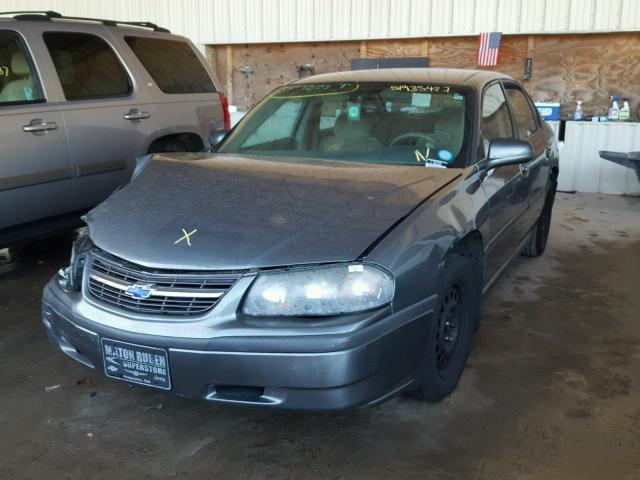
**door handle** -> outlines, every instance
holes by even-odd
[[[33,133],[37,134],[37,133],[50,131],[51,130],[55,130],[58,128],[56,122],[47,122],[41,119],[34,119],[27,125],[23,126],[23,132]]]
[[[123,119],[132,121],[150,118],[150,114],[147,112],[141,111],[137,109],[132,109],[122,117],[125,118]]]

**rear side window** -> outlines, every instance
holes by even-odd
[[[131,91],[131,84],[128,76],[122,65],[112,49],[103,39],[91,34],[62,32],[45,32],[43,37],[52,59],[67,100],[77,100],[124,96],[128,95]]]
[[[522,91],[513,87],[505,86],[507,97],[511,107],[512,115],[518,131],[518,138],[523,140],[527,138],[535,132],[537,128],[537,121],[530,103],[526,98]]]
[[[43,93],[30,56],[22,40],[16,33],[8,31],[0,31],[0,106],[40,102],[44,101]]]
[[[206,70],[188,43],[181,41],[142,37],[125,37],[126,41],[161,90],[168,94],[205,93],[217,92],[213,82]]]

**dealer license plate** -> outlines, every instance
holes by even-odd
[[[167,390],[171,390],[171,383],[167,351],[163,349],[138,345],[102,338],[102,348],[105,374],[109,377],[129,382]]]

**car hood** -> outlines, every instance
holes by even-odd
[[[374,242],[425,199],[459,175],[458,170],[308,159],[272,158],[219,154],[164,154],[154,156],[146,168],[127,185],[90,212],[86,218],[92,241],[101,249],[132,262],[155,268],[206,270],[229,270],[355,260]]]

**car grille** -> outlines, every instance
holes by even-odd
[[[137,313],[160,315],[189,316],[202,314],[213,308],[241,274],[236,272],[219,272],[207,273],[174,271],[168,270],[148,271],[143,267],[100,253],[93,252],[91,260],[87,286],[89,294],[95,299],[106,304]]]

